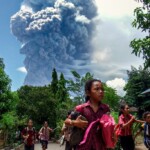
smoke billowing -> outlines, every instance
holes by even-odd
[[[24,84],[31,85],[44,85],[49,83],[51,76],[51,72],[54,67],[56,68],[58,72],[62,72],[67,75],[68,75],[70,69],[75,69],[81,73],[87,71],[87,65],[89,61],[90,57],[90,51],[91,47],[90,43],[94,26],[93,20],[97,14],[97,10],[93,0],[24,0],[24,1],[19,11],[11,17],[11,28],[12,32],[22,44],[20,51],[20,53],[25,55],[24,63],[27,73]]]

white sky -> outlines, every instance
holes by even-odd
[[[129,69],[131,65],[137,67],[143,63],[142,59],[137,57],[133,54],[131,54],[132,50],[129,46],[131,40],[135,39],[133,38],[138,38],[143,36],[143,34],[138,30],[133,28],[131,24],[134,18],[134,9],[139,6],[141,6],[141,4],[136,2],[135,0],[96,0],[96,3],[98,7],[98,11],[99,15],[97,19],[97,28],[95,34],[94,33],[93,44],[94,50],[91,58],[91,62],[96,64],[95,65],[95,69],[98,70],[94,72],[94,73],[105,81],[106,81],[107,85],[116,89],[119,95],[123,96],[126,93],[122,90],[125,85],[127,78],[126,70]]]

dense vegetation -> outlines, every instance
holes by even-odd
[[[59,127],[56,131],[53,136],[57,138],[60,132],[59,131],[62,125],[63,121],[66,117],[68,110],[72,110],[74,107],[76,105],[84,102],[84,86],[86,81],[95,77],[88,72],[83,76],[79,75],[76,71],[72,71],[72,79],[68,80],[63,76],[62,72],[58,78],[57,70],[53,69],[52,74],[52,80],[50,84],[46,86],[40,87],[27,86],[27,85],[20,87],[17,91],[13,92],[11,90],[11,81],[8,76],[5,72],[5,66],[2,59],[0,59],[0,119],[0,129],[4,130],[4,135],[6,143],[13,143],[15,138],[15,132],[25,126],[27,118],[32,118],[34,121],[34,125],[38,131],[44,120],[48,120],[50,127],[54,128]],[[139,97],[141,93],[149,87],[150,87],[150,73],[148,69],[146,70],[141,67],[137,69],[131,66],[131,71],[127,71],[128,77],[129,77],[128,82],[125,87],[126,94],[125,98],[128,103],[134,106],[138,107],[142,109],[149,106],[149,100],[142,97],[143,101],[139,101]],[[105,92],[104,103],[109,104],[112,110],[114,116],[117,121],[117,116],[118,108],[121,97],[117,95],[116,90],[110,87],[109,88],[104,82],[103,84]]]
[[[84,76],[80,76],[76,71],[72,71],[72,80],[66,80],[62,72],[59,77],[55,69],[53,69],[52,74],[52,80],[50,84],[46,86],[40,87],[27,86],[27,85],[20,87],[16,92],[11,92],[11,81],[4,71],[5,67],[4,62],[3,64],[3,59],[0,59],[0,93],[1,91],[0,98],[0,109],[1,113],[0,118],[0,128],[4,130],[6,142],[10,144],[14,138],[13,132],[14,134],[16,130],[21,129],[25,125],[28,118],[32,118],[34,120],[34,124],[38,131],[41,126],[44,120],[48,120],[50,127],[54,128],[58,127],[61,128],[63,120],[66,119],[67,111],[74,109],[74,106],[84,102],[84,85],[86,81],[94,77],[88,71]],[[105,95],[104,102],[110,105],[113,110],[117,110],[118,103],[120,97],[117,95],[115,90],[107,86],[104,82]],[[58,136],[58,132],[56,132],[54,136]]]
[[[134,27],[141,30],[141,31],[145,33],[146,36],[144,38],[136,39],[135,37],[135,39],[131,41],[130,45],[133,49],[132,53],[133,53],[137,56],[142,56],[145,62],[144,63],[144,67],[147,68],[150,66],[150,0],[135,0],[142,3],[143,5],[142,7],[138,7],[134,10],[135,18],[132,24],[133,26]]]

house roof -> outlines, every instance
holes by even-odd
[[[150,88],[148,89],[141,93],[141,94],[145,94],[150,93]]]

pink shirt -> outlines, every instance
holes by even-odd
[[[99,121],[98,121],[96,122],[95,122],[90,130],[90,133],[88,137],[88,141],[86,143],[82,144],[79,145],[77,149],[78,150],[106,150],[106,145],[104,143],[102,135],[102,131],[100,127],[99,126]],[[92,108],[90,102],[89,100],[88,102],[83,104],[76,107],[76,111],[80,112],[82,116],[83,115],[88,121],[90,127],[91,123],[95,121],[100,119],[103,115],[104,114],[105,114],[110,111],[108,105],[104,104],[101,103],[99,106],[98,111],[95,113]]]
[[[119,135],[121,136],[125,136],[132,135],[132,127],[133,123],[132,123],[127,126],[123,128],[121,127],[122,125],[128,123],[126,122],[130,122],[128,121],[133,117],[131,116],[133,115],[129,114],[125,117],[122,113],[119,117],[120,133],[119,131]]]

